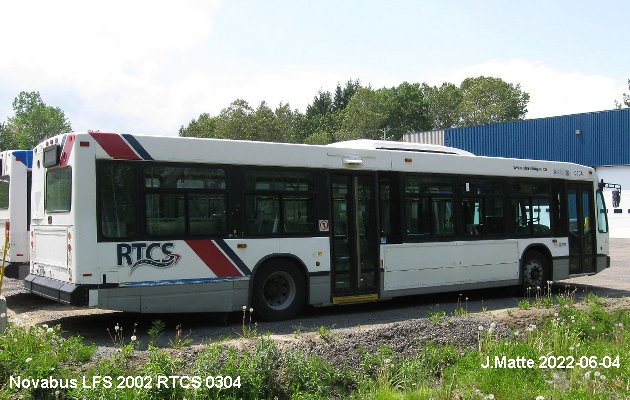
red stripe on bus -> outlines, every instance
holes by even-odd
[[[68,134],[65,140],[63,148],[61,152],[60,159],[60,166],[66,166],[70,158],[70,155],[72,151],[75,140],[75,135],[73,134]]]
[[[242,276],[242,274],[234,265],[231,261],[217,246],[212,240],[186,240],[186,242],[189,246],[210,269],[214,272],[217,277],[225,277]]]
[[[96,141],[107,153],[111,157],[115,159],[134,160],[142,160],[118,134],[112,133],[90,132],[90,134]]]

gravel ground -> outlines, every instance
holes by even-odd
[[[287,347],[303,350],[307,353],[320,356],[334,365],[341,365],[345,362],[349,365],[360,365],[360,352],[375,353],[379,348],[386,346],[399,355],[418,355],[428,343],[451,344],[461,347],[477,347],[479,330],[480,325],[487,331],[494,322],[493,334],[501,338],[509,336],[511,331],[506,324],[494,321],[491,317],[484,315],[470,315],[462,317],[447,317],[436,323],[427,318],[413,319],[406,321],[383,325],[365,327],[360,329],[347,329],[332,332],[328,335],[309,336],[306,340],[300,340]]]

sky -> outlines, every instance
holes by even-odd
[[[395,86],[405,81],[439,85],[444,82],[459,83],[468,76],[495,76],[519,86],[530,95],[527,119],[613,109],[624,93],[629,93],[630,59],[627,26],[630,5],[628,1],[536,0],[521,2],[498,0],[393,0],[389,1],[355,0],[336,1],[278,0],[112,0],[95,2],[82,0],[1,0],[0,11],[0,123],[13,115],[12,100],[22,91],[39,91],[45,104],[62,108],[75,131],[95,130],[148,135],[177,136],[178,129],[203,113],[216,115],[238,97],[255,107],[263,100],[273,107],[283,102],[303,112],[319,89],[333,91],[336,85],[355,78],[374,88]]]

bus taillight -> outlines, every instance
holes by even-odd
[[[11,221],[7,220],[5,222],[5,239],[8,240],[10,235],[9,233],[10,231],[10,222]]]

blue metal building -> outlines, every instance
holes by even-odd
[[[630,165],[630,108],[623,109],[517,121],[479,126],[445,129],[444,134],[444,144],[469,151],[479,156],[491,156],[564,161],[590,166]]]

